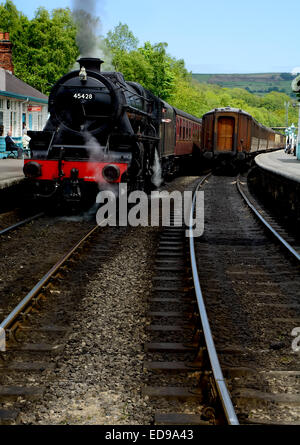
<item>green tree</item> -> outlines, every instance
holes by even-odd
[[[107,46],[114,55],[118,54],[120,52],[124,52],[126,53],[137,50],[138,46],[138,40],[129,29],[128,25],[120,23],[115,27],[113,31],[109,31],[105,40]]]
[[[32,21],[19,12],[11,1],[7,0],[4,4],[0,5],[0,17],[1,29],[10,32],[10,37],[13,44],[13,60],[16,76],[46,94],[48,93],[52,85],[57,79],[70,70],[79,54],[78,48],[76,44],[76,27],[69,9],[59,9],[53,10],[51,14],[44,8],[38,8]]]
[[[25,19],[25,16],[20,12],[19,12],[14,4],[11,0],[6,0],[6,2],[0,5],[0,31],[6,32],[10,32],[10,36],[12,39],[14,35],[20,28],[22,23],[22,19]]]
[[[152,69],[153,74],[151,79],[149,79],[149,83],[147,86],[154,94],[166,100],[171,97],[174,92],[175,88],[175,73],[172,69],[171,62],[171,58],[166,54],[167,43],[158,43],[152,46],[150,42],[146,42],[143,47],[139,49],[141,53],[145,58],[145,59],[150,65]]]
[[[106,45],[110,50],[112,54],[112,63],[115,69],[122,72],[126,80],[135,81],[140,83],[146,88],[150,90],[156,95],[167,100],[171,97],[175,90],[175,77],[187,76],[188,74],[184,66],[184,61],[175,59],[166,53],[167,43],[158,43],[153,45],[149,42],[146,42],[143,47],[138,47],[138,40],[126,25],[120,23],[115,27],[113,31],[109,31],[105,40]]]

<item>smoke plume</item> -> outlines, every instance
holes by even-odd
[[[95,57],[103,59],[106,63],[105,69],[110,69],[111,61],[111,56],[106,46],[103,38],[101,35],[102,27],[100,18],[96,14],[96,0],[72,0],[72,12],[74,20],[77,26],[77,32],[76,41],[79,48],[81,58],[82,57]]]

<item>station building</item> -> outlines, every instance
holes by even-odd
[[[12,137],[17,144],[21,144],[24,125],[27,130],[39,131],[43,129],[46,123],[48,116],[48,97],[16,77],[14,74],[14,70],[12,58],[12,44],[9,39],[9,33],[0,32],[0,159],[7,157],[5,142],[5,138],[8,131],[12,131]]]

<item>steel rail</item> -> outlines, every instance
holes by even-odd
[[[4,320],[0,325],[0,329],[7,330],[15,323],[24,310],[35,297],[40,293],[42,289],[48,282],[51,278],[71,256],[86,240],[93,232],[99,228],[98,224],[92,228],[78,243],[54,265],[39,281],[32,289],[22,300],[15,308]]]
[[[195,252],[193,229],[193,218],[196,202],[196,198],[198,190],[203,184],[209,175],[208,175],[200,181],[195,190],[190,213],[189,226],[189,235],[190,255],[193,278],[195,291],[204,334],[208,353],[217,389],[224,411],[228,424],[233,425],[239,425],[239,422],[233,406],[221,368],[214,343],[209,321],[208,318],[202,293],[198,272],[197,262]]]
[[[27,218],[26,219],[16,223],[4,229],[0,230],[0,235],[2,235],[6,233],[14,230],[17,228],[43,216],[45,214],[42,212],[31,217]]]
[[[247,204],[254,213],[259,219],[271,232],[288,251],[299,261],[300,261],[300,254],[272,227],[259,212],[251,202],[241,188],[240,181],[240,177],[238,177],[237,180],[237,188],[239,192]]]

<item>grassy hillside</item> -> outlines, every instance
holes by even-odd
[[[291,83],[294,77],[294,76],[288,73],[258,73],[256,74],[193,74],[194,79],[201,83],[215,84],[222,87],[233,88],[242,88],[257,95],[264,95],[272,91],[282,92],[293,98],[296,98],[291,89]]]
[[[178,78],[175,92],[169,100],[170,104],[191,114],[200,117],[205,113],[214,108],[230,106],[236,108],[240,108],[248,112],[259,122],[269,127],[284,127],[286,124],[291,125],[292,123],[296,124],[298,120],[298,107],[294,107],[290,106],[288,110],[288,123],[286,119],[286,113],[285,102],[293,102],[287,94],[275,91],[269,92],[264,95],[259,95],[251,93],[245,89],[222,87],[216,84],[201,83],[193,79],[186,79]]]

